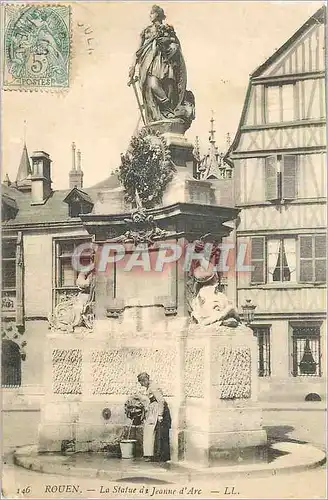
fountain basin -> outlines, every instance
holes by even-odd
[[[205,480],[216,477],[233,477],[237,474],[243,474],[255,476],[262,476],[300,471],[320,466],[325,463],[326,457],[324,452],[310,445],[292,442],[279,442],[271,445],[272,450],[276,453],[276,458],[268,463],[245,464],[241,462],[237,465],[221,467],[202,467],[198,464],[185,462],[169,462],[164,464],[144,462],[140,457],[127,462],[118,458],[108,458],[105,453],[75,453],[74,455],[64,456],[58,453],[37,453],[37,446],[25,446],[15,451],[14,456],[14,461],[16,465],[46,474],[71,475],[75,477],[102,478],[112,481],[127,481],[139,478],[147,478],[151,480],[159,480],[171,483],[192,482]]]

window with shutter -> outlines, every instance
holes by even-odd
[[[251,274],[251,283],[265,283],[265,237],[251,237],[251,264],[253,267]]]
[[[300,282],[311,282],[313,275],[313,257],[312,240],[312,236],[305,236],[301,235],[299,239],[299,246],[300,252],[299,250],[300,262],[300,269],[299,278]]]
[[[294,155],[284,155],[283,158],[282,183],[282,197],[286,200],[291,199],[295,199],[297,195],[297,186],[296,182],[297,178],[297,157]]]
[[[265,157],[265,190],[266,200],[273,201],[278,199],[278,185],[277,164],[277,160],[276,156]]]
[[[314,238],[314,282],[326,282],[326,235],[315,235]]]
[[[326,237],[323,233],[317,235],[301,235],[299,238],[299,254],[300,258],[299,269],[299,282],[326,282]]]

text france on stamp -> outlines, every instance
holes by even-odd
[[[70,7],[66,5],[43,5],[43,4],[20,7],[9,4],[5,6],[4,53],[4,88],[22,90],[52,89],[69,87],[70,49]]]

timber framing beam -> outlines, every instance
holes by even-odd
[[[315,119],[284,122],[274,123],[269,123],[254,125],[244,125],[239,128],[243,132],[272,129],[277,130],[283,128],[292,128],[312,126],[319,126],[327,124],[326,123],[325,117],[320,119]]]
[[[259,77],[255,77],[251,79],[252,85],[267,84],[279,84],[290,83],[295,82],[301,80],[307,80],[312,79],[325,78],[325,71],[317,71],[315,72],[299,73],[277,76]]]

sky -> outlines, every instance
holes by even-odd
[[[125,152],[138,121],[139,112],[132,88],[127,86],[128,70],[139,42],[139,34],[149,23],[149,12],[153,2],[113,2],[80,1],[71,3],[72,13],[71,79],[69,89],[55,92],[4,91],[2,98],[2,178],[7,172],[11,180],[15,180],[25,137],[29,154],[36,150],[44,150],[51,155],[53,189],[64,189],[68,187],[68,173],[71,167],[71,144],[73,140],[82,153],[82,164],[84,172],[84,187],[89,187],[105,178],[119,165],[121,153]],[[203,0],[195,2],[158,2],[165,10],[168,24],[173,25],[180,40],[187,68],[188,80],[187,88],[193,91],[196,101],[196,119],[185,135],[192,144],[199,135],[202,152],[207,151],[211,112],[214,116],[217,144],[221,149],[225,149],[227,131],[233,138],[236,133],[244,101],[250,73],[275,52],[324,3],[320,2],[256,1],[221,1],[208,2]]]

